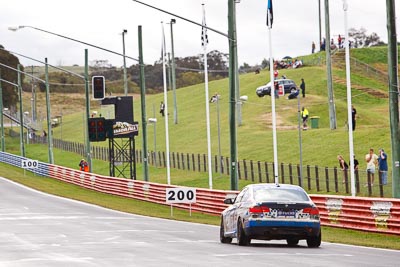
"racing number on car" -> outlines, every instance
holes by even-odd
[[[26,159],[25,159],[21,161],[21,168],[25,169],[38,168],[38,160]]]
[[[176,203],[195,203],[196,201],[196,189],[194,188],[167,188],[166,191],[166,203],[171,203],[169,204]]]

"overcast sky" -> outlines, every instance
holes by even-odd
[[[167,48],[170,52],[170,25],[168,24],[173,17],[130,0],[71,0],[67,1],[45,0],[0,0],[1,5],[0,16],[0,44],[7,49],[42,61],[46,56],[50,64],[63,65],[84,64],[84,49],[89,48],[89,60],[107,60],[115,66],[122,66],[123,62],[121,57],[62,38],[27,28],[15,32],[7,30],[9,26],[29,25],[79,40],[114,51],[122,53],[122,32],[125,28],[128,32],[125,38],[126,54],[134,58],[138,58],[138,25],[142,25],[143,33],[144,63],[152,64],[160,58],[161,38],[161,21],[164,21]],[[310,54],[312,41],[319,43],[318,0],[273,0],[274,14],[274,22],[272,30],[272,51],[274,58],[293,57]],[[264,58],[269,58],[268,31],[266,24],[267,0],[241,0],[236,7],[239,64],[247,63],[251,65],[260,64]],[[202,3],[205,4],[207,26],[228,33],[228,21],[227,16],[228,0],[141,0],[148,4],[200,23],[202,19]],[[383,41],[387,42],[386,15],[386,0],[348,0],[348,28],[365,28],[368,35],[375,31]],[[193,56],[202,53],[201,42],[201,28],[178,18],[173,27],[175,57]],[[345,35],[343,0],[329,0],[331,36]],[[228,54],[228,40],[224,36],[208,31],[209,41],[208,50],[218,50]],[[322,30],[323,36],[325,31],[324,20],[324,0],[321,0]],[[29,60],[20,58],[23,65],[39,64]],[[397,2],[396,11],[398,17],[400,13],[400,3]],[[127,66],[134,65],[135,61],[127,60]],[[399,29],[399,21],[395,25]]]

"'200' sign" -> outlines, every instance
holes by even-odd
[[[196,189],[194,188],[167,188],[166,191],[166,203],[170,204],[175,203],[195,203],[196,201]]]

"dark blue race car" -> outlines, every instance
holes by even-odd
[[[247,186],[234,198],[226,198],[223,203],[232,204],[222,212],[220,231],[220,241],[223,243],[231,243],[233,238],[237,238],[237,243],[242,246],[249,245],[252,239],[267,240],[286,240],[289,246],[296,246],[301,239],[305,239],[307,243],[308,247],[319,247],[321,243],[321,232],[319,211],[306,192],[299,186],[283,184],[252,184]]]

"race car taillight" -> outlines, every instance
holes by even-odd
[[[308,207],[303,209],[303,213],[307,213],[309,214],[311,219],[319,219],[319,211],[317,207]]]
[[[270,208],[266,206],[254,206],[249,208],[249,212],[254,214],[255,213],[265,213],[270,212]]]

